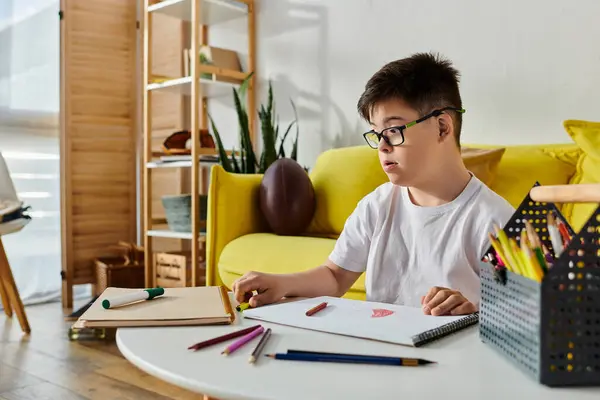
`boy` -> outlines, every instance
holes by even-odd
[[[390,180],[363,198],[349,217],[328,259],[319,267],[299,273],[277,275],[252,272],[246,274],[234,283],[233,288],[238,302],[249,301],[252,308],[278,301],[283,297],[343,296],[365,271],[367,300],[421,307],[424,313],[430,315],[460,315],[478,311],[480,285],[478,263],[489,245],[487,238],[494,225],[504,226],[515,210],[510,204],[486,186],[465,168],[460,151],[460,135],[463,109],[458,86],[459,74],[448,61],[434,55],[421,53],[385,65],[369,80],[358,102],[358,112],[371,126],[372,130],[364,134],[366,142],[378,152],[381,165]],[[252,291],[259,292],[250,298]]]

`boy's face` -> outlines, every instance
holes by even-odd
[[[448,135],[440,135],[441,130],[452,129],[443,122],[441,124],[438,117],[433,117],[403,130],[404,142],[398,146],[391,146],[382,138],[379,143],[378,149],[381,165],[392,183],[401,186],[416,186],[428,178],[440,161],[439,157],[443,156],[442,145],[447,139],[454,140]],[[414,121],[421,117],[416,111],[403,101],[398,99],[390,99],[376,104],[373,108],[371,115],[371,127],[378,132],[390,127],[401,126]]]

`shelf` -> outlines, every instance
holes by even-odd
[[[184,160],[182,161],[158,162],[150,162],[146,164],[147,168],[183,168],[192,166],[192,160]],[[201,161],[200,164],[202,166],[210,166],[218,164],[218,161]]]
[[[164,162],[148,162],[146,165],[147,168],[180,168],[191,167],[192,164],[190,159],[190,161],[186,161]]]
[[[183,239],[187,239],[192,240],[192,232],[177,232],[169,230],[150,230],[146,232],[148,236],[166,238]],[[199,232],[200,240],[205,236],[205,232]]]
[[[190,232],[176,232],[168,230],[150,230],[146,232],[148,236],[157,237],[168,238],[187,239],[191,240],[192,238],[192,233]]]
[[[147,231],[147,235],[153,237],[167,238],[180,239],[185,239],[192,240],[192,232],[177,232],[166,229],[167,230],[151,230]],[[204,240],[206,233],[201,231],[199,234],[199,240],[202,241]]]
[[[192,162],[191,155],[175,155],[171,156],[165,155],[161,155],[159,160],[148,162],[146,165],[147,168],[183,168],[192,166]],[[206,167],[219,164],[219,160],[214,158],[206,158],[207,155],[210,156],[216,155],[216,149],[210,148],[199,148],[200,157],[199,164]],[[205,159],[202,159],[204,155]]]
[[[147,90],[152,91],[157,90],[189,96],[191,95],[191,86],[192,78],[188,76],[157,83],[152,83],[147,85]],[[240,84],[237,84],[200,78],[201,88],[203,97],[213,98],[222,97],[232,97],[233,95],[232,88],[238,88]]]
[[[235,19],[248,16],[248,5],[240,1],[226,0],[202,0],[201,7],[202,20],[201,24],[207,26],[214,25]],[[158,13],[167,15],[187,21],[191,20],[191,0],[165,0],[148,7],[148,11],[154,13]]]

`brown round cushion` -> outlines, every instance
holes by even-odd
[[[259,196],[261,210],[271,229],[278,235],[299,235],[308,227],[315,211],[315,195],[312,183],[306,171],[295,160],[288,158],[281,158],[271,164],[264,174],[261,182]]]

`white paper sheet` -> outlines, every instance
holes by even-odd
[[[465,316],[436,316],[424,315],[421,308],[403,306],[331,297],[319,297],[309,299],[248,309],[243,312],[244,318],[254,319],[301,328],[337,334],[381,341],[404,345],[414,346],[414,337],[430,330],[461,320]],[[311,316],[304,315],[308,310],[323,302],[329,303],[326,308]]]

